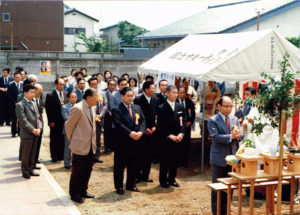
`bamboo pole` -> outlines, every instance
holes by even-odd
[[[277,215],[281,215],[281,208],[282,190],[282,178],[283,160],[283,151],[284,137],[284,133],[285,115],[285,110],[283,110],[281,111],[280,128],[280,142],[279,159],[279,163],[278,176],[278,180],[277,197]]]

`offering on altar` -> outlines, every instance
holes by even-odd
[[[241,143],[242,143],[237,152],[236,151],[236,155],[240,155],[244,154],[249,155],[255,155],[257,154],[255,149],[256,147],[255,142],[251,141],[253,140],[248,139],[244,139]]]

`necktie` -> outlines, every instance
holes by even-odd
[[[132,119],[133,117],[132,111],[130,105],[128,105],[128,111],[131,117]]]
[[[230,125],[228,119],[228,117],[225,118],[225,123],[229,133],[231,133],[230,130]]]
[[[63,92],[60,92],[60,97],[61,105],[64,105],[64,101]]]
[[[84,95],[84,91],[82,89],[82,95]]]
[[[93,122],[93,117],[91,107],[88,107],[90,114],[92,122]]]
[[[7,77],[4,77],[4,84],[7,85]]]

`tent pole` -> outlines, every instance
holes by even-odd
[[[201,138],[202,142],[201,147],[201,172],[203,175],[204,171],[204,135],[205,131],[204,133],[205,127],[204,129],[205,123],[205,98],[206,94],[205,96],[206,88],[206,82],[203,82],[203,91],[202,108],[203,112],[202,113],[202,121]]]

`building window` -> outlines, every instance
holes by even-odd
[[[72,35],[80,33],[78,32],[83,32],[85,34],[86,33],[86,29],[84,28],[64,28],[64,34],[68,35]]]
[[[5,21],[9,22],[10,20],[10,13],[3,13],[3,21]]]

